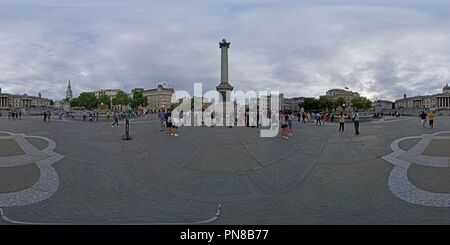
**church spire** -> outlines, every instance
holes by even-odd
[[[73,93],[71,88],[70,79],[68,82],[68,85],[66,93],[66,100],[68,100],[72,99]]]

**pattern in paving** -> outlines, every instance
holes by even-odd
[[[450,134],[440,133],[450,131],[450,118],[438,117],[434,129],[422,128],[416,118],[361,123],[361,136],[355,136],[351,123],[346,125],[345,133],[338,133],[338,124],[330,123],[320,126],[294,123],[294,136],[287,140],[280,138],[260,138],[258,129],[241,127],[226,128],[186,127],[179,129],[180,137],[172,137],[159,132],[159,123],[152,119],[131,122],[132,141],[121,141],[124,127],[112,128],[107,122],[55,121],[45,123],[39,118],[12,122],[0,117],[0,130],[13,133],[0,134],[10,140],[23,134],[27,142],[35,147],[35,155],[20,160],[36,166],[37,156],[49,145],[42,140],[25,136],[30,135],[51,139],[56,143],[54,151],[65,157],[50,165],[54,168],[59,178],[57,191],[47,199],[24,206],[9,205],[1,210],[6,222],[40,223],[175,224],[201,223],[226,224],[347,224],[450,223],[450,209],[421,201],[412,202],[398,197],[392,189],[400,188],[404,182],[392,185],[390,177],[399,167],[389,162],[389,155],[411,164],[408,171],[403,169],[407,179],[419,189],[438,194],[446,194],[444,186],[450,185],[448,167],[438,167],[442,170],[435,173],[436,165],[427,163],[429,158],[438,164],[443,164],[443,160],[435,160],[445,156],[447,150],[439,148]],[[0,159],[3,173],[11,173],[18,178],[14,188],[31,188],[30,181],[22,181],[23,177],[33,180],[37,167],[14,166],[15,161]],[[406,154],[397,156],[391,145],[394,140],[415,136],[398,142],[398,147]],[[0,182],[0,194],[9,194],[13,188]],[[414,150],[423,145],[424,149],[418,158],[414,158]],[[15,153],[10,151],[8,157],[17,157],[23,147],[16,147]],[[420,141],[432,137],[431,143],[426,146]],[[430,188],[424,185],[424,179],[434,183]]]
[[[0,133],[10,135],[8,136],[0,136],[0,141],[4,140],[12,143],[16,142],[19,147],[23,150],[24,154],[13,156],[4,156],[0,157],[0,168],[19,166],[35,163],[40,171],[40,176],[37,182],[32,186],[24,190],[10,193],[0,193],[0,207],[22,206],[39,202],[49,198],[57,191],[59,184],[59,178],[57,173],[52,164],[65,157],[55,152],[56,144],[53,140],[40,136],[27,136],[23,134],[15,134],[8,132],[0,132]],[[27,138],[34,138],[46,141],[48,145],[45,149],[39,150],[27,141]],[[13,151],[17,151],[14,143],[13,145]],[[7,149],[4,145],[5,151]]]
[[[391,145],[391,147],[394,152],[382,158],[395,165],[389,177],[389,186],[394,195],[401,199],[411,203],[429,206],[444,207],[450,207],[450,194],[444,193],[436,193],[420,189],[410,182],[408,178],[408,169],[413,164],[417,164],[430,167],[446,168],[450,168],[450,145],[446,144],[450,140],[450,136],[438,136],[442,134],[450,133],[450,132],[440,132],[432,134],[426,134],[419,136],[404,137],[394,141]],[[446,156],[432,156],[423,154],[426,149],[430,149],[430,142],[443,141],[443,142],[431,149],[439,149],[438,146],[443,146],[443,150],[439,153],[446,153]],[[407,151],[403,150],[399,147],[399,143],[409,139],[422,139]]]

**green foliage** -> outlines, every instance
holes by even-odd
[[[367,110],[371,108],[372,106],[372,102],[368,99],[364,97],[354,97],[351,102],[353,107],[359,110]]]
[[[76,98],[72,99],[71,104],[71,105],[75,106],[84,107],[90,109],[91,109],[95,108],[98,104],[97,98],[96,98],[94,93],[84,92],[83,93],[82,92],[78,98]]]
[[[302,103],[299,104],[299,106],[304,108],[306,112],[307,111],[314,111],[319,109],[319,101],[317,99],[313,98],[305,98]]]
[[[334,103],[326,96],[320,96],[318,101],[319,105],[319,109],[326,110],[328,110],[334,107]]]
[[[109,109],[110,105],[110,100],[108,96],[104,94],[102,95],[98,98],[98,104],[102,104],[103,102],[103,104],[108,106]]]
[[[130,100],[128,96],[124,91],[120,90],[117,93],[116,97],[112,100],[113,105],[128,105],[130,102]]]
[[[335,108],[336,108],[340,106],[342,107],[345,103],[346,105],[346,102],[344,98],[340,97],[336,100],[335,105],[334,109]]]
[[[73,107],[78,107],[80,106],[78,98],[72,98],[70,101],[70,106]]]
[[[148,103],[148,97],[144,96],[143,91],[145,91],[141,88],[136,88],[132,90],[132,98],[130,102],[131,108],[134,110],[138,108],[140,106],[146,106]]]

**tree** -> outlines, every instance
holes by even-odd
[[[136,88],[132,90],[132,98],[130,102],[131,108],[134,110],[138,108],[140,106],[146,106],[148,102],[148,97],[144,96],[143,91],[145,90],[141,88]]]
[[[80,106],[78,98],[72,98],[70,101],[70,106],[73,107],[78,107]]]
[[[365,99],[364,108],[362,109],[366,110],[370,110],[368,109],[372,108],[372,101],[366,98]]]
[[[130,100],[128,96],[124,91],[120,90],[119,90],[116,95],[115,97],[112,101],[113,105],[121,105],[119,106],[128,105],[130,101]]]
[[[78,106],[83,107],[90,109],[97,107],[98,103],[98,101],[94,93],[86,92],[84,92],[80,94],[80,96],[75,100],[78,102]]]
[[[103,104],[108,106],[109,109],[110,105],[110,100],[108,96],[104,94],[102,95],[98,98],[98,104]]]
[[[305,98],[302,103],[299,104],[299,106],[304,108],[306,112],[307,111],[311,111],[318,110],[319,108],[319,103],[317,99],[313,98]]]
[[[371,108],[372,106],[372,102],[368,99],[364,97],[356,97],[351,100],[352,106],[353,107],[359,110],[367,110]]]
[[[343,107],[344,104],[346,104],[346,102],[344,98],[340,97],[336,100],[334,109],[335,109],[340,106]]]
[[[328,110],[333,107],[333,102],[331,101],[330,100],[327,96],[320,96],[319,99],[318,104],[319,102],[319,108],[323,110],[325,109]]]

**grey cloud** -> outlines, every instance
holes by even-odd
[[[449,77],[450,57],[448,27],[450,20],[444,13],[450,11],[450,5],[445,1],[338,1],[227,1],[113,1],[82,1],[28,1],[17,4],[11,1],[0,2],[0,54],[0,85],[3,91],[37,93],[37,86],[43,94],[56,99],[63,98],[67,81],[71,79],[76,94],[82,91],[103,88],[118,88],[130,90],[134,87],[153,88],[157,82],[165,81],[174,85],[176,89],[192,91],[194,82],[203,82],[206,89],[214,89],[220,78],[220,51],[217,43],[224,37],[231,41],[230,58],[230,81],[237,90],[280,90],[287,96],[319,96],[330,88],[347,86],[371,98],[396,99],[406,93],[411,95],[438,92]]]

